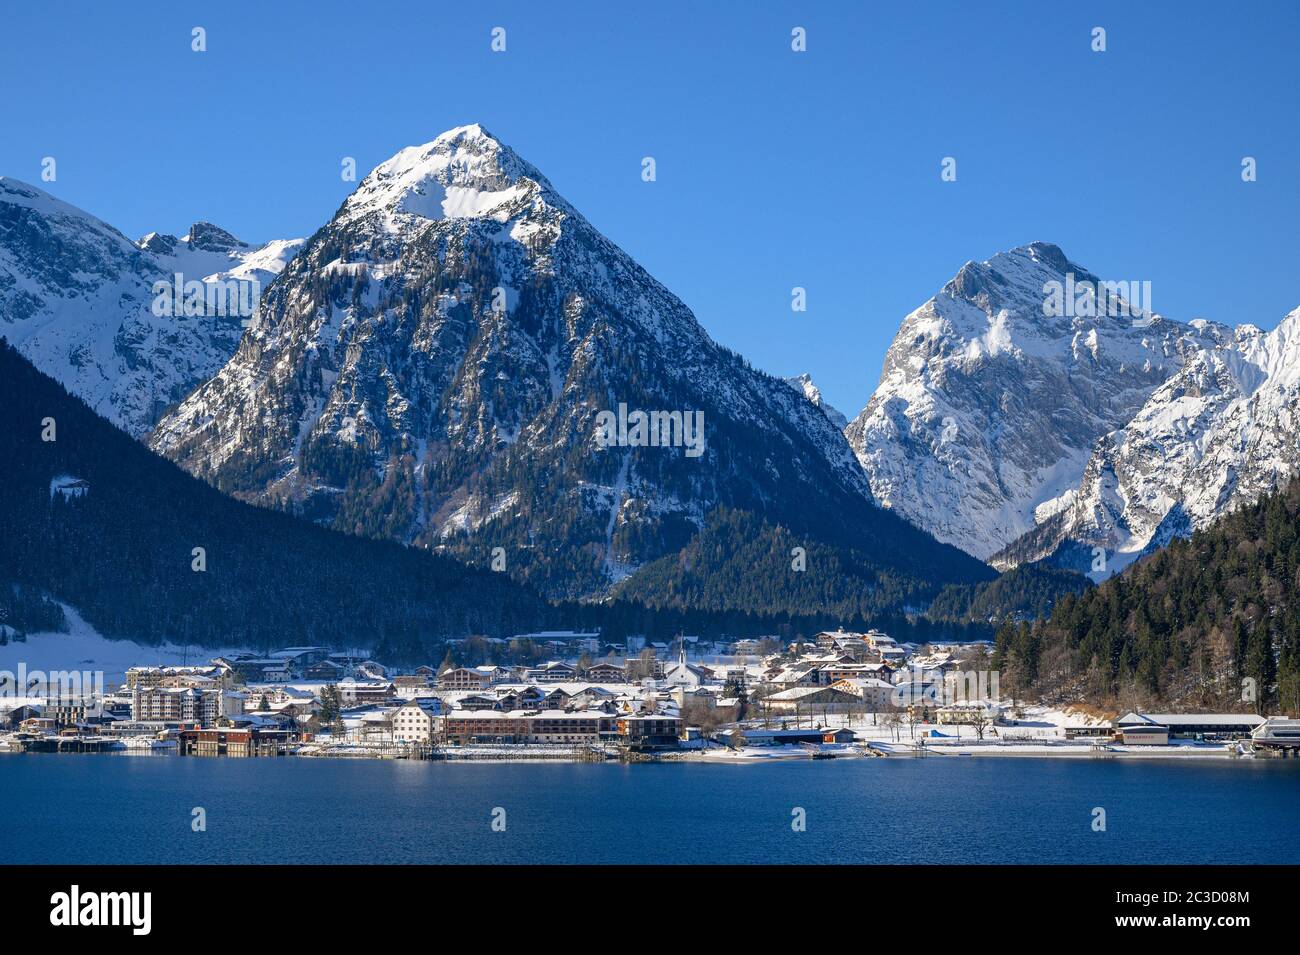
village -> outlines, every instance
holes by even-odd
[[[442,663],[393,670],[359,653],[317,646],[218,656],[201,665],[133,665],[119,684],[74,696],[40,678],[0,697],[0,752],[56,753],[125,752],[234,757],[278,756],[434,759],[689,760],[748,762],[776,759],[943,755],[1295,757],[1300,754],[1300,720],[1249,713],[1129,713],[1112,715],[1003,698],[985,644],[901,644],[881,631],[832,631],[788,645],[773,637],[719,643],[684,635],[665,643],[631,637],[615,645],[596,632],[547,631],[494,640],[479,636],[450,646]],[[523,645],[545,662],[507,665],[455,663],[471,654],[505,658]]]

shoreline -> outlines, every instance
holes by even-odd
[[[488,751],[455,751],[430,757],[389,752],[311,752],[252,757],[210,756],[182,756],[174,751],[157,751],[118,749],[99,752],[26,753],[0,749],[0,756],[75,756],[98,755],[157,758],[214,759],[308,759],[402,761],[456,764],[511,763],[535,764],[668,763],[730,765],[750,765],[802,761],[888,759],[947,759],[982,758],[1155,761],[1277,761],[1277,758],[1230,750],[1225,746],[1180,746],[1094,750],[1090,747],[1025,745],[928,746],[921,750],[899,744],[897,749],[855,746],[842,749],[806,750],[796,746],[751,747],[737,751],[725,748],[663,752],[626,760],[613,756],[583,755],[573,751],[504,751],[498,747]]]
[[[740,764],[795,760],[838,759],[1015,758],[1125,760],[1145,761],[1162,760],[1252,761],[1273,758],[1233,752],[1224,747],[1199,747],[1173,746],[1155,752],[1135,749],[1094,751],[1089,747],[1005,746],[993,745],[985,747],[928,747],[920,753],[908,747],[890,752],[878,751],[871,753],[828,753],[818,756],[807,753],[753,752],[702,752],[686,755],[683,761]]]

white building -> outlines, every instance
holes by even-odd
[[[441,737],[443,710],[441,700],[434,697],[422,697],[411,701],[396,709],[392,714],[392,733],[394,741],[424,744],[432,744]]]
[[[888,709],[892,704],[895,687],[890,683],[879,679],[854,677],[841,679],[831,684],[831,688],[859,696],[867,710],[875,712]]]
[[[663,680],[664,685],[673,687],[696,688],[711,680],[711,674],[704,668],[687,663],[685,641],[681,641],[678,661],[665,669]]]
[[[181,722],[211,725],[222,713],[223,702],[222,691],[215,689],[200,689],[192,687],[137,687],[133,690],[131,718],[138,722]]]

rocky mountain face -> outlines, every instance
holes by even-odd
[[[244,322],[255,305],[257,290],[278,272],[300,243],[288,240],[251,247],[209,223],[196,223],[184,238],[153,233],[135,243],[105,223],[35,187],[8,177],[0,177],[0,332],[40,369],[56,378],[104,416],[138,438],[150,430],[165,407],[176,402],[221,367],[234,352]]]
[[[979,577],[980,566],[875,507],[866,476],[831,418],[782,380],[762,374],[709,338],[687,307],[582,217],[535,168],[478,126],[465,126],[403,151],[373,170],[264,293],[259,316],[228,363],[161,421],[149,440],[155,449],[233,494],[285,507],[343,530],[447,550],[538,583],[554,596],[598,594],[649,560],[682,548],[719,504],[755,513],[803,533],[851,537],[897,570],[943,580]]]
[[[1228,511],[1285,486],[1300,469],[1300,312],[1297,308],[1269,333],[1247,324],[1194,352],[1175,375],[1158,387],[1130,421],[1098,440],[1077,487],[1063,498],[1067,504],[1056,518],[1010,546],[998,559],[1004,564],[1043,559],[1089,573],[1096,579],[1110,575],[1141,556],[1204,527]]]
[[[1185,325],[1155,315],[1140,283],[1109,284],[1070,260],[1056,246],[1037,242],[964,267],[939,293],[905,318],[887,354],[879,386],[846,433],[878,500],[938,538],[984,560],[1047,522],[1063,523],[1059,515],[1073,504],[1078,483],[1099,439],[1131,421],[1163,384],[1199,355],[1233,339],[1232,331],[1205,323]]]

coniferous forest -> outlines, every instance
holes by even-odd
[[[1178,540],[1094,589],[1062,598],[1049,617],[1033,624],[1004,622],[997,632],[994,666],[1002,671],[1005,690],[1043,693],[1047,698],[1112,701],[1127,709],[1165,700],[1186,705],[1272,712],[1300,710],[1300,481],[1237,510],[1186,540]]]
[[[532,591],[499,574],[471,568],[455,560],[385,542],[348,536],[230,498],[157,456],[100,417],[0,340],[0,451],[5,492],[0,496],[0,591],[15,630],[39,630],[60,622],[31,592],[42,592],[74,607],[103,635],[149,643],[166,642],[262,647],[310,644],[372,647],[378,639],[408,645],[473,633],[531,629],[551,623],[552,608]],[[66,477],[86,482],[85,490],[52,490],[52,480]]]
[[[930,605],[927,615],[936,620],[1000,623],[1005,620],[1019,621],[1036,619],[1048,616],[1057,602],[1067,594],[1081,594],[1093,586],[1086,576],[1067,569],[1046,564],[1026,564],[1008,570],[993,580],[971,585],[947,585]]]
[[[704,529],[681,551],[649,563],[614,589],[615,595],[636,599],[651,606],[719,610],[750,609],[767,613],[803,613],[814,611],[846,619],[867,619],[900,607],[925,608],[939,589],[919,575],[894,571],[885,556],[801,535],[784,526],[769,523],[749,512],[719,507],[707,517]],[[986,580],[993,580],[997,573],[987,568]]]

